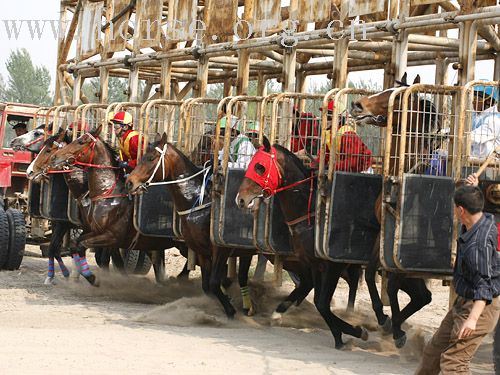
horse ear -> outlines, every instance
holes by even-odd
[[[168,142],[168,138],[166,133],[164,132],[161,138],[160,143],[162,146],[166,144]]]
[[[100,134],[102,130],[102,125],[101,123],[98,127],[91,131],[91,133],[94,137],[98,137]]]
[[[413,82],[413,84],[419,84],[421,81],[421,79],[419,74],[418,73]]]
[[[269,152],[270,152],[271,148],[271,146],[270,142],[266,136],[264,136],[263,139],[263,143],[264,151]]]
[[[160,142],[162,137],[161,136],[158,132],[157,134],[156,132],[155,137],[153,142],[155,143],[159,143]]]
[[[66,135],[66,131],[62,128],[61,127],[58,131],[57,136],[58,142],[59,142],[63,141]]]
[[[405,72],[401,78],[400,82],[404,85],[408,85],[407,80],[407,72]]]
[[[52,132],[53,130],[53,122],[50,122],[48,125],[48,131]],[[42,124],[40,127],[44,127]]]

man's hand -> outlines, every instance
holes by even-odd
[[[466,178],[466,182],[468,185],[477,186],[478,186],[479,183],[478,176],[474,173],[470,175]]]
[[[458,337],[458,339],[463,339],[469,336],[475,331],[476,327],[477,320],[473,317],[469,316],[469,318],[465,321],[460,330]]]
[[[121,168],[128,169],[129,167],[129,165],[127,161],[119,161],[118,163],[118,167]]]

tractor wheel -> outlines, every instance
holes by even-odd
[[[122,250],[121,251],[124,263],[124,269],[125,273],[130,274],[135,274],[144,275],[148,273],[152,265],[151,261],[145,252],[137,250]]]
[[[16,270],[20,267],[24,254],[26,242],[26,228],[24,216],[22,212],[16,209],[8,209],[6,213],[8,220],[9,229],[10,233],[9,250],[8,258],[4,268],[8,270]]]
[[[0,205],[0,269],[2,269],[7,262],[9,255],[9,245],[10,243],[9,238],[10,238],[8,217],[6,213]]]

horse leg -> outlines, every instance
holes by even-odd
[[[115,248],[111,248],[109,249],[113,265],[120,273],[125,274],[125,269],[124,262],[119,249]]]
[[[281,323],[282,318],[282,314],[286,312],[294,303],[298,306],[307,296],[313,288],[313,283],[312,274],[309,269],[308,269],[303,272],[298,272],[300,283],[294,289],[286,298],[283,302],[281,302],[273,313],[271,317],[272,320]]]
[[[63,241],[65,235],[69,229],[69,224],[64,222],[54,221],[52,225],[52,234],[48,250],[48,272],[44,284],[48,285],[53,283],[55,272],[54,266],[55,264],[55,260],[62,262],[64,268],[60,268],[66,278],[69,276],[69,272],[62,261],[62,259],[60,256],[60,252]]]
[[[369,292],[373,311],[374,311],[379,325],[383,327],[384,332],[390,333],[392,328],[392,324],[391,320],[388,315],[384,314],[383,309],[383,304],[380,297],[376,284],[376,275],[379,264],[379,242],[377,236],[376,244],[373,251],[372,256],[365,270],[365,279]]]
[[[321,273],[320,269],[313,270],[314,284],[315,291],[314,302],[317,309],[329,327],[335,339],[335,349],[341,349],[344,345],[342,338],[342,332],[355,337],[363,339],[365,342],[368,338],[368,331],[362,327],[354,327],[340,318],[333,314],[330,307],[332,298],[342,272],[346,265],[340,264],[336,264],[329,262],[323,262],[324,269]]]
[[[229,297],[222,292],[221,285],[222,280],[225,274],[226,269],[226,265],[228,258],[228,252],[219,248],[215,248],[212,254],[212,268],[210,274],[210,290],[216,297],[222,305],[226,314],[229,319],[233,318],[236,311],[230,302]]]
[[[184,278],[188,279],[190,270],[188,268],[188,248],[186,247],[182,247],[184,248],[178,248],[178,249],[183,257],[184,256],[186,259],[186,261],[182,270],[177,276],[176,278]]]
[[[427,288],[423,279],[407,278],[401,275],[396,275],[388,280],[388,292],[391,290],[389,297],[391,301],[391,310],[394,304],[393,319],[392,318],[393,331],[393,337],[396,347],[400,348],[404,346],[407,339],[405,331],[401,330],[401,325],[412,315],[431,302],[432,298],[432,294]],[[401,310],[400,310],[397,298],[397,290],[402,290],[410,296],[410,302]]]
[[[97,278],[90,270],[86,257],[86,252],[87,246],[84,246],[81,242],[81,236],[77,240],[77,245],[78,253],[73,255],[74,262],[78,264],[78,269],[80,274],[93,286],[97,287],[99,286],[99,282]]]
[[[148,252],[148,256],[153,260],[153,266],[155,275],[155,279],[158,285],[159,284],[164,284],[166,279],[165,260],[165,250],[159,250],[161,251]]]
[[[351,314],[354,310],[354,307],[357,291],[362,270],[360,265],[349,265],[343,275],[349,286],[349,290],[348,305],[346,311]]]
[[[252,259],[252,255],[248,256],[242,256],[239,258],[238,279],[240,287],[241,297],[242,295],[243,310],[244,314],[251,317],[255,313],[251,299],[248,284],[248,275]]]

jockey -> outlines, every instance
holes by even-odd
[[[246,122],[246,129],[242,129],[241,121],[235,118],[231,120],[231,134],[234,138],[230,145],[230,151],[228,167],[231,168],[237,168],[246,169],[256,151],[256,149],[252,140],[255,134],[257,134],[259,129],[259,124],[255,122],[249,121]],[[222,118],[220,124],[221,133],[226,131],[226,119]],[[223,155],[223,149],[219,153],[219,159],[221,162]]]
[[[137,160],[139,141],[139,132],[133,130],[133,120],[132,115],[127,112],[117,112],[111,121],[113,123],[115,134],[119,141],[120,149],[120,160],[119,167],[124,168],[127,172],[131,172],[137,165]]]
[[[357,134],[356,129],[349,125],[344,117],[338,119],[338,128],[335,135],[333,149],[331,142],[331,130],[333,119],[333,115],[334,105],[333,101],[329,101],[327,109],[327,117],[329,124],[325,134],[327,146],[326,155],[326,163],[329,160],[330,152],[335,153],[335,170],[349,172],[370,172],[373,160],[371,151]]]
[[[319,120],[313,113],[307,112],[299,113],[298,107],[294,107],[293,112],[294,119],[293,132],[291,139],[291,143],[290,150],[294,153],[304,150],[311,155],[317,155],[319,147],[319,140],[320,136],[319,127]]]

